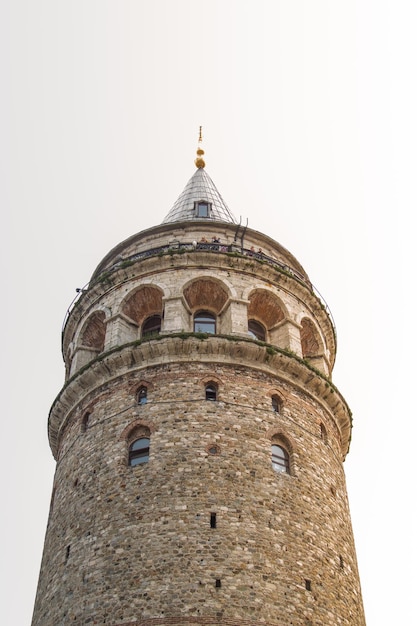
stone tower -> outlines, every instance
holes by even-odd
[[[67,379],[49,412],[49,440],[57,465],[32,626],[88,625],[125,626],[308,626],[363,626],[365,622],[343,467],[351,436],[351,416],[347,404],[330,379],[336,352],[335,330],[328,310],[317,295],[300,263],[281,245],[268,236],[238,224],[204,168],[203,151],[199,143],[195,172],[162,224],[136,234],[112,249],[99,265],[67,317],[62,336]]]

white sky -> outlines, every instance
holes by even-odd
[[[256,0],[152,0],[0,0],[0,139],[2,234],[1,240],[3,299],[0,310],[2,335],[0,357],[3,403],[0,434],[2,495],[1,621],[8,626],[30,625],[55,466],[47,442],[46,424],[50,405],[65,381],[60,349],[61,323],[77,287],[83,286],[108,250],[131,234],[160,223],[193,173],[199,125],[203,125],[207,170],[235,216],[279,241],[299,259],[333,311],[338,333],[338,354],[333,379],[354,412],[353,442],[345,466],[368,626],[415,625],[416,547],[414,442],[417,431],[413,397],[416,350],[414,330],[416,247],[412,214],[416,208],[417,124],[417,5],[414,0]]]

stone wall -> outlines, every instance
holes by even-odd
[[[102,385],[75,407],[62,434],[34,625],[81,624],[153,624],[213,623],[223,624],[266,623],[282,626],[313,624],[364,624],[357,568],[346,493],[338,429],[332,415],[309,394],[275,376],[244,367],[193,362],[138,369]],[[146,464],[130,467],[127,463],[127,442],[129,428],[141,423],[151,430],[150,460]],[[274,472],[271,462],[271,441],[274,434],[285,438],[291,457],[291,474]],[[217,402],[205,401],[204,382],[219,381]],[[142,383],[148,384],[148,403],[138,406],[135,392]],[[271,394],[277,393],[284,403],[279,414],[272,410]],[[216,513],[216,529],[210,526],[211,513]],[[86,412],[90,413],[86,427],[81,426]],[[219,453],[209,454],[214,443]]]

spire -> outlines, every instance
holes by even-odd
[[[192,177],[165,218],[162,223],[197,220],[212,220],[233,223],[237,223],[235,218],[228,208],[212,180],[205,170],[204,151],[201,146],[202,142],[202,128],[200,125],[199,132],[198,147],[196,152],[197,156],[195,163],[197,169]]]
[[[199,134],[198,147],[196,152],[197,156],[196,160],[195,158],[195,163],[196,167],[200,169],[205,167],[205,162],[203,158],[202,158],[204,154],[204,151],[201,146],[202,142],[202,126],[200,126],[199,129]]]

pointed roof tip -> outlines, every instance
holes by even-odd
[[[202,126],[199,126],[199,132],[198,145],[196,153],[197,157],[194,162],[197,168],[197,170],[191,178],[168,214],[165,218],[162,223],[198,220],[209,220],[227,222],[234,224],[238,222],[228,208],[212,180],[205,170],[205,162],[203,158],[204,152],[202,148]]]
[[[202,158],[204,154],[204,151],[201,146],[202,142],[202,126],[199,127],[199,132],[198,147],[196,152],[197,156],[197,157],[194,162],[196,166],[196,167],[200,169],[205,167],[205,162],[203,158]]]
[[[237,222],[235,218],[227,206],[212,180],[205,170],[203,165],[197,165],[197,158],[196,160],[197,170],[193,175],[169,212],[162,222],[163,224],[175,222],[188,221],[199,221],[208,220],[226,222],[236,224]]]

